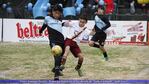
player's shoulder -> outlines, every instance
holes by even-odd
[[[100,22],[101,20],[101,16],[100,18],[97,14],[94,19],[96,23],[97,22]]]
[[[76,29],[80,28],[79,27],[79,26],[78,22],[71,22],[71,26]]]
[[[53,18],[51,16],[47,16],[46,15],[45,20],[49,20]]]
[[[96,20],[102,19],[100,20],[105,19],[106,19],[108,18],[104,15],[96,15],[95,17],[95,21]]]

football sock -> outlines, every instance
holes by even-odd
[[[108,57],[106,52],[103,53],[103,54],[105,58]]]
[[[108,61],[108,56],[106,52],[103,53],[105,60],[106,61]]]
[[[78,63],[76,67],[74,68],[77,70],[81,68],[82,64],[83,63]]]
[[[55,71],[54,80],[59,80],[59,67],[55,67]]]

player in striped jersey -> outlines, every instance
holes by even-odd
[[[47,28],[49,36],[49,40],[50,44],[49,42],[51,48],[56,45],[59,45],[63,50],[64,52],[64,37],[62,33],[62,28],[63,22],[62,24],[61,18],[63,10],[61,6],[59,5],[55,5],[52,9],[51,15],[50,16],[46,16],[44,22],[44,24],[43,24],[41,29],[40,29],[39,33],[42,34],[42,32],[43,32],[45,28]],[[54,60],[55,64],[54,62],[55,65],[52,71],[55,73],[54,78],[54,80],[59,80],[59,77],[61,73],[60,72],[61,59],[63,55],[63,53],[59,56],[54,56]]]
[[[107,52],[104,47],[105,42],[107,35],[105,32],[107,28],[109,28],[111,25],[109,21],[104,15],[104,11],[102,9],[98,9],[98,11],[99,15],[96,15],[95,18],[95,24],[93,29],[92,32],[96,32],[95,33],[89,42],[89,46],[99,48],[102,52],[106,61],[108,61],[108,57]]]

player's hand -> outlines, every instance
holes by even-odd
[[[70,24],[71,20],[67,20],[69,21],[64,22],[64,26],[67,27],[72,27],[71,22]]]

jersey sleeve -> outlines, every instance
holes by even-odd
[[[110,22],[108,18],[104,17],[103,20],[106,25],[107,26],[105,26],[101,29],[104,31],[111,26]]]
[[[47,26],[47,24],[48,20],[47,22],[48,18],[46,17],[45,16],[44,22],[41,29],[40,28],[39,33],[42,33]]]
[[[47,24],[48,20],[47,22],[48,18],[47,15],[44,20],[44,24]]]
[[[52,17],[48,16],[46,16],[44,20],[44,24],[46,24],[50,23],[51,20],[52,22]]]

